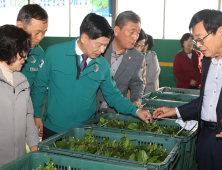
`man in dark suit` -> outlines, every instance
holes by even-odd
[[[197,156],[198,166],[200,170],[222,170],[222,163],[221,165],[222,158],[222,129],[221,125],[222,121],[222,95],[221,91],[222,85],[222,12],[214,10],[203,10],[196,13],[191,20],[189,27],[192,32],[193,38],[192,42],[198,47],[205,56],[203,59],[202,68],[202,76],[200,94],[199,98],[196,99],[189,103],[184,105],[177,108],[159,108],[154,112],[153,117],[157,118],[167,117],[176,115],[186,121],[194,117],[198,117],[198,127],[197,150]]]
[[[118,15],[115,23],[114,32],[114,37],[111,39],[107,48],[103,55],[110,65],[113,79],[116,83],[119,90],[120,90],[124,97],[126,97],[127,91],[129,88],[131,92],[130,99],[134,104],[140,108],[142,108],[141,101],[142,96],[144,91],[144,88],[142,76],[142,69],[144,61],[144,56],[139,51],[134,48],[135,43],[139,35],[141,28],[141,21],[139,16],[132,11],[125,11]],[[111,112],[116,112],[115,108],[110,108],[107,104],[100,90],[99,90],[97,94],[97,109],[98,113]]]

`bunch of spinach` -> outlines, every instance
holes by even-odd
[[[147,124],[144,122],[143,121],[136,123],[129,121],[124,121],[115,120],[103,126],[106,127],[110,127],[115,128],[126,129],[140,131],[156,133],[161,134],[168,134],[172,136],[184,136],[188,135],[189,131],[185,131],[185,130],[179,133],[179,135],[177,135],[177,132],[180,130],[179,127],[172,127],[168,126],[166,127],[162,126],[158,126],[156,122],[155,120],[155,122],[151,124]],[[100,122],[96,124],[93,124],[93,126],[100,126],[102,125],[113,119],[106,119],[102,117],[100,117]]]
[[[44,167],[41,166],[43,165],[39,165],[38,169],[37,167],[36,170],[57,170],[56,166],[57,165],[53,163],[51,164],[50,165],[50,161],[53,159],[48,157],[47,162],[44,163],[48,166]],[[68,170],[71,170],[71,168],[69,165]],[[81,169],[77,169],[75,170],[79,170]],[[32,170],[34,170],[33,168]],[[81,170],[83,170],[82,168]]]
[[[99,155],[108,156],[116,158],[142,162],[145,164],[149,163],[147,162],[158,163],[163,162],[167,156],[166,149],[164,151],[161,146],[159,149],[158,149],[156,144],[151,145],[151,143],[148,145],[143,145],[134,147],[132,143],[129,142],[134,141],[138,139],[131,140],[131,141],[127,139],[127,135],[126,132],[117,144],[116,140],[115,140],[111,142],[110,143],[108,138],[104,138],[100,144],[93,136],[94,134],[92,130],[85,134],[83,138],[77,141],[76,141],[74,137],[69,137],[69,141],[67,143],[65,139],[61,141],[58,141],[53,145],[57,148],[66,149],[76,151],[89,153]]]
[[[37,168],[35,169],[38,170],[53,170],[56,168],[53,166],[57,165],[52,163],[51,165],[50,162],[50,161],[53,159],[49,158],[48,157],[47,162],[44,163],[48,166],[44,167],[41,166],[41,165]]]

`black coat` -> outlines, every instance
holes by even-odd
[[[194,117],[198,117],[198,134],[200,133],[201,127],[200,129],[201,121],[201,112],[203,100],[204,92],[205,85],[207,76],[211,62],[211,57],[203,57],[202,68],[202,74],[201,83],[200,96],[196,99],[185,105],[178,107],[179,113],[180,111],[181,116],[184,121],[188,120]],[[216,111],[217,117],[217,133],[218,135],[221,131],[222,133],[222,128],[220,122],[221,119],[222,121],[222,90],[221,90],[217,105]]]

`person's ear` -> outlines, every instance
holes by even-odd
[[[118,35],[120,31],[120,30],[119,26],[115,26],[114,29],[114,35],[117,36],[118,36]]]
[[[218,28],[218,32],[221,40],[222,40],[222,26],[221,26]]]
[[[24,26],[24,25],[22,21],[17,21],[17,26],[18,28],[22,28],[23,30]]]
[[[80,39],[83,44],[87,42],[89,38],[89,36],[87,34],[83,33],[80,38]]]

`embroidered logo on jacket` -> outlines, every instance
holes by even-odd
[[[32,64],[36,63],[36,59],[33,57],[29,59],[32,61],[30,61]]]
[[[96,66],[94,68],[94,72],[98,72],[99,71],[99,67],[96,63]]]

